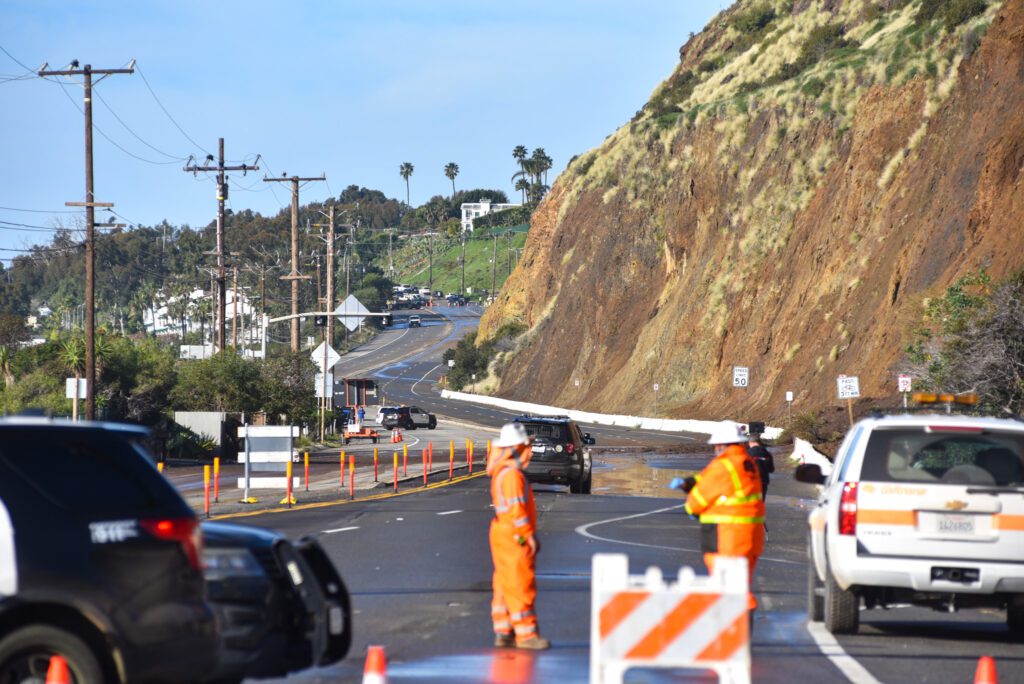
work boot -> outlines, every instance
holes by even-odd
[[[499,633],[495,635],[494,648],[511,648],[515,646],[515,640],[513,634],[501,634]]]
[[[551,645],[549,640],[537,636],[533,636],[528,639],[516,642],[515,647],[519,649],[532,650],[544,650],[550,648]]]

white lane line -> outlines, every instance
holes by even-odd
[[[452,511],[439,512],[435,515],[442,516],[444,516],[448,515],[457,514],[463,512],[460,510],[450,510]]]
[[[846,678],[850,682],[854,684],[880,684],[880,682],[857,661],[845,652],[832,634],[827,631],[821,623],[808,622],[807,629],[817,645],[819,649]]]
[[[357,526],[352,526],[348,527],[340,528],[325,530],[321,534],[330,534],[348,531],[357,530],[360,528]]]
[[[599,536],[588,531],[592,527],[652,515],[682,508],[684,504],[679,504],[642,513],[615,518],[596,521],[579,526],[574,530],[579,535],[595,540],[624,545],[663,550],[701,553],[700,549],[649,544],[621,540]],[[761,556],[758,562],[771,562],[788,565],[802,565],[802,563],[785,559],[774,558],[766,556]]]
[[[412,393],[416,396],[420,397],[424,396],[416,392],[416,387],[419,383],[424,381],[428,375],[429,375],[443,364],[437,364],[432,368],[425,373],[421,378],[412,385],[410,389]]]

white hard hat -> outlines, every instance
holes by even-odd
[[[514,423],[508,423],[502,426],[499,436],[492,444],[492,446],[499,447],[510,447],[528,443],[529,437],[524,427],[521,423]]]
[[[743,443],[747,441],[747,437],[743,435],[738,424],[730,421],[723,421],[716,425],[711,433],[707,443],[711,445],[722,444]]]

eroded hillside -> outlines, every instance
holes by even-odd
[[[996,278],[1024,266],[1024,0],[985,3],[959,0],[868,2],[861,0],[741,2],[721,14],[681,49],[679,65],[632,121],[570,164],[535,215],[522,260],[482,322],[482,339],[506,322],[521,321],[530,329],[500,366],[499,395],[591,410],[693,417],[784,413],[786,390],[794,391],[796,411],[834,404],[836,375],[858,375],[864,395],[891,395],[905,346],[927,300],[960,275],[984,266]],[[731,387],[732,365],[751,367],[751,386],[744,391]]]

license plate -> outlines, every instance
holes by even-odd
[[[960,536],[965,535],[974,535],[976,531],[976,516],[970,515],[941,514],[936,517],[936,532],[943,534],[948,534]]]
[[[544,455],[546,448],[542,446],[533,446],[531,449],[532,454],[537,455]]]

